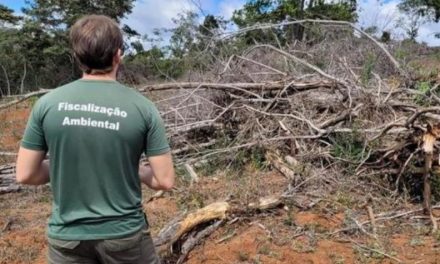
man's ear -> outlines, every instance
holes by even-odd
[[[115,65],[117,65],[121,63],[122,59],[122,50],[120,49],[118,49],[113,59],[114,66]]]

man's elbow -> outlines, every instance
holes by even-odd
[[[32,178],[32,174],[27,172],[22,171],[18,169],[17,168],[16,175],[16,182],[20,184],[30,184],[30,179]]]
[[[174,171],[173,174],[168,177],[167,178],[165,181],[161,182],[161,186],[162,190],[167,191],[169,191],[173,189],[175,182],[175,180]]]

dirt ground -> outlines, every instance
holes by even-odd
[[[252,215],[238,217],[232,221],[228,221],[188,255],[187,263],[299,263],[322,264],[365,263],[440,263],[439,247],[440,243],[440,234],[430,234],[429,220],[414,214],[412,218],[399,218],[378,223],[376,237],[365,235],[371,233],[370,226],[366,226],[366,233],[356,230],[340,231],[348,226],[351,214],[362,220],[368,219],[366,210],[357,208],[356,200],[344,204],[341,194],[350,195],[341,190],[336,194],[332,194],[324,199],[308,210],[302,210],[291,205]],[[258,170],[251,166],[247,166],[238,171],[221,170],[211,175],[200,174],[201,180],[193,184],[188,183],[183,176],[179,178],[176,190],[148,203],[148,199],[154,192],[144,189],[144,209],[146,210],[154,237],[165,224],[182,211],[200,208],[212,202],[230,199],[244,206],[259,197],[281,194],[287,184],[287,179],[277,172],[270,169]],[[50,214],[51,202],[51,195],[49,187],[40,187],[33,189],[4,195],[0,195],[0,264],[36,263],[46,263],[45,225]],[[5,111],[0,111],[0,151],[16,151],[30,110],[28,104],[22,104]],[[399,207],[398,210],[412,210],[420,205],[408,204],[405,208]],[[0,164],[14,161],[11,157],[2,157]],[[168,263],[172,262],[173,257],[165,254],[164,258]],[[374,208],[377,213],[387,211],[382,208]],[[435,214],[440,215],[440,210]]]

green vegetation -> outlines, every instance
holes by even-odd
[[[405,0],[400,3],[399,7],[403,10],[407,12],[414,12],[431,20],[436,22],[440,21],[440,1],[432,0]]]
[[[124,65],[121,74],[121,81],[133,84],[141,83],[147,80],[158,80],[168,78],[178,78],[189,72],[203,71],[210,68],[215,57],[226,57],[248,48],[249,44],[265,40],[269,43],[285,45],[288,41],[304,39],[306,28],[301,25],[287,26],[265,32],[254,31],[226,43],[211,38],[226,30],[227,24],[231,22],[241,28],[258,23],[277,23],[289,20],[305,18],[322,18],[338,20],[357,21],[356,0],[345,0],[328,3],[321,0],[309,1],[307,5],[304,0],[250,0],[240,9],[235,11],[231,21],[227,21],[220,17],[207,14],[203,17],[193,12],[183,12],[173,19],[174,26],[166,29],[158,29],[150,36],[142,36],[127,25],[120,24],[126,39]],[[68,36],[69,29],[76,20],[86,14],[104,14],[119,22],[131,13],[135,0],[77,1],[58,0],[52,1],[37,0],[27,1],[23,10],[24,16],[18,16],[10,9],[0,3],[0,96],[23,93],[40,88],[53,88],[79,78],[80,72],[75,63],[69,47]],[[206,49],[209,44],[210,52],[205,54],[201,51]],[[170,40],[164,43],[165,38]],[[312,31],[314,26],[310,25]]]
[[[12,94],[21,93],[39,88],[55,87],[79,77],[79,72],[75,65],[74,60],[70,52],[68,41],[68,29],[78,18],[86,14],[104,14],[118,21],[125,15],[131,12],[134,0],[88,1],[76,1],[58,0],[52,1],[37,0],[27,1],[27,5],[23,9],[24,17],[15,16],[11,10],[0,4],[0,86],[3,90],[1,94]],[[138,34],[125,25],[125,34]],[[13,25],[21,24],[19,27]]]
[[[364,86],[368,85],[369,80],[371,79],[373,70],[376,63],[377,58],[376,55],[369,53],[363,67],[362,72],[361,78],[361,82]]]
[[[332,156],[353,162],[360,162],[364,154],[364,147],[361,139],[359,133],[349,133],[345,134],[336,134],[329,140],[333,143],[331,151]]]
[[[420,105],[425,106],[427,106],[428,103],[426,99],[426,95],[430,90],[431,89],[430,84],[429,82],[419,82],[416,87],[418,92],[423,93],[415,96],[415,102]]]
[[[347,0],[331,2],[327,2],[322,0],[313,0],[308,2],[306,6],[306,0],[255,0],[249,1],[244,5],[242,9],[236,10],[233,15],[232,20],[237,26],[241,28],[253,25],[257,23],[282,23],[290,18],[303,19],[320,19],[324,17],[327,19],[336,20],[356,21],[357,17],[356,10],[356,0]],[[295,25],[285,26],[274,33],[267,33],[262,30],[249,32],[245,36],[246,43],[265,42],[271,42],[277,39],[284,43],[285,41],[294,39],[303,40],[305,29],[302,25],[297,24]]]
[[[334,253],[331,253],[330,256],[330,258],[332,262],[332,264],[344,264],[345,262],[345,260],[343,256],[338,255]]]

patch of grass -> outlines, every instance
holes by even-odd
[[[38,198],[38,202],[43,203],[51,203],[51,198],[49,194],[45,194],[47,195],[43,195]]]
[[[283,224],[290,227],[296,226],[295,225],[294,217],[291,215],[293,214],[291,210],[289,210],[287,217],[287,218],[283,220]]]
[[[423,81],[425,82],[419,82],[416,87],[418,91],[424,94],[425,95],[416,95],[414,101],[415,99],[415,103],[416,103],[423,106],[427,106],[428,104],[425,96],[427,92],[431,89],[431,86],[429,82]]]
[[[374,251],[362,248],[358,246],[354,246],[354,250],[357,256],[360,263],[375,263],[375,262],[371,260],[381,261],[385,259],[384,255]],[[376,250],[380,252],[386,252],[382,246],[377,242],[372,242],[365,246],[367,247]],[[393,255],[393,253],[389,253],[387,254]]]
[[[344,264],[345,262],[345,261],[344,257],[334,253],[330,253],[330,255],[329,256],[332,264]]]
[[[252,263],[255,264],[262,264],[261,259],[260,261],[260,257],[261,256],[257,255],[253,258]]]
[[[1,263],[33,263],[40,253],[40,249],[37,247],[33,247],[28,245],[24,245],[13,243],[7,240],[5,240],[3,245],[0,246],[0,259]]]
[[[343,192],[338,191],[336,194],[336,201],[340,204],[348,208],[352,208],[354,206],[354,202],[355,203],[350,195],[350,194]]]
[[[411,238],[410,242],[409,240],[409,244],[411,247],[415,247],[424,245],[425,243],[421,237],[416,236],[416,237]]]
[[[429,81],[433,79],[437,78],[437,77],[439,73],[439,69],[435,68],[427,67],[429,68],[423,67],[418,67],[417,73],[416,74],[418,78],[419,79],[425,81]]]
[[[242,149],[235,152],[225,154],[217,156],[216,157],[205,162],[196,168],[197,172],[204,176],[209,176],[214,174],[219,171],[223,171],[227,170],[231,172],[242,172],[246,166],[250,166],[256,170],[261,171],[267,170],[268,164],[265,158],[265,149],[260,147],[254,147],[250,149]]]
[[[314,233],[324,233],[328,231],[327,228],[326,228],[319,223],[317,222],[311,222],[304,225],[304,229],[307,230],[312,231]]]
[[[254,168],[258,170],[264,170],[266,169],[268,164],[267,163],[265,157],[265,149],[260,147],[256,147],[258,148],[254,148],[251,153],[251,163]]]
[[[220,163],[217,159],[212,159],[205,162],[198,168],[197,169],[197,173],[200,173],[201,175],[208,176],[213,175],[221,168]]]
[[[437,231],[433,233],[433,235],[434,239],[438,242],[440,242],[440,232],[438,229]]]
[[[417,225],[415,229],[416,232],[415,232],[417,236],[425,236],[429,234],[430,234],[431,230],[431,227],[428,225],[424,225],[424,224],[422,225]]]
[[[258,248],[257,253],[260,254],[265,255],[267,256],[271,254],[271,249],[269,245],[267,244],[263,244],[262,246]]]
[[[177,205],[180,210],[194,209],[198,209],[204,207],[206,198],[202,193],[195,191],[197,190],[193,190],[184,193],[181,198],[177,200]]]
[[[245,149],[237,151],[234,156],[230,156],[226,158],[229,162],[228,168],[233,171],[242,171],[247,164],[249,164],[257,170],[265,170],[267,167],[267,163],[265,159],[265,149],[260,147],[254,147],[250,149]]]
[[[291,247],[292,249],[293,250],[299,253],[311,253],[315,251],[316,249],[316,248],[308,244],[298,240],[294,240],[292,243]]]
[[[191,177],[190,176],[186,170],[183,166],[176,166],[175,169],[175,173],[177,177],[181,179],[185,182],[190,182]]]
[[[368,146],[364,148],[361,135],[355,131],[352,133],[342,134],[338,134],[331,137],[328,139],[331,141],[332,145],[330,152],[332,156],[338,158],[347,162],[347,166],[345,167],[345,171],[349,174],[353,174],[358,163],[361,162],[367,152],[368,154]]]
[[[335,157],[345,159],[350,161],[357,162],[361,160],[363,151],[363,145],[356,133],[350,134],[338,134],[331,138],[331,141],[333,141],[333,145],[331,150],[331,154]]]
[[[401,48],[397,48],[399,49],[396,49],[394,56],[397,58],[395,59],[402,60],[409,56],[409,53],[407,49]]]
[[[372,73],[376,63],[377,59],[376,55],[375,55],[371,53],[369,54],[368,54],[367,58],[363,66],[361,76],[361,82],[364,86],[368,85],[368,83],[370,80],[372,76]]]
[[[311,176],[313,170],[312,169],[310,165],[306,163],[298,163],[298,164],[294,166],[290,166],[291,170],[297,174],[302,175],[302,177],[307,178],[310,176]]]

